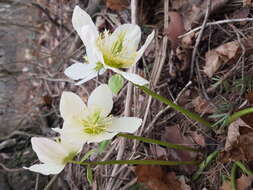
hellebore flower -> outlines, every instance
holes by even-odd
[[[69,141],[75,144],[81,144],[93,142],[98,142],[109,139],[113,138],[116,134],[121,132],[132,133],[136,131],[141,124],[142,120],[140,118],[132,117],[120,117],[120,118],[109,115],[112,109],[113,105],[112,93],[108,86],[104,84],[102,84],[93,91],[88,99],[87,107],[86,105],[79,96],[71,92],[64,91],[61,97],[60,104],[60,113],[64,120],[63,129],[57,130],[65,140],[67,137]]]
[[[40,173],[44,175],[57,174],[61,172],[64,168],[67,163],[68,159],[72,159],[81,149],[81,147],[79,146],[75,146],[75,144],[69,144],[64,141],[58,142],[55,141],[47,138],[41,137],[32,137],[31,140],[32,148],[36,153],[39,159],[43,164],[37,164],[33,165],[30,167],[24,167],[24,168],[34,172]]]
[[[151,42],[154,37],[154,31],[148,36],[146,41],[142,47],[138,50],[137,50],[141,37],[141,31],[139,26],[134,24],[124,24],[116,28],[116,29],[112,34],[105,30],[103,33],[99,33],[97,28],[93,22],[90,16],[83,10],[80,7],[76,6],[73,13],[72,19],[72,23],[74,28],[77,32],[86,47],[87,58],[88,60],[88,64],[78,63],[73,64],[65,70],[65,74],[69,77],[75,80],[81,80],[75,84],[79,85],[95,77],[98,73],[101,74],[107,69],[110,69],[117,73],[122,75],[126,79],[134,83],[142,86],[149,83],[147,80],[135,74],[122,71],[121,69],[125,68],[129,68],[135,64],[139,60],[143,54],[145,50]]]

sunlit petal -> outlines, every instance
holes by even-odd
[[[62,163],[62,161],[68,154],[68,153],[61,144],[57,143],[54,141],[47,138],[39,137],[33,137],[31,140],[32,148],[36,153],[40,161],[44,163],[58,163],[58,164]]]
[[[86,38],[86,42],[85,40],[84,44],[86,47],[86,51],[89,64],[95,64],[99,63],[99,62],[103,64],[104,63],[103,56],[99,49],[97,48],[96,44],[97,36],[94,36],[94,32],[90,26],[83,26],[81,30],[82,36],[85,36]]]
[[[145,79],[136,74],[128,72],[125,72],[121,71],[118,69],[111,68],[113,71],[121,75],[127,80],[133,83],[138,85],[143,86],[149,83],[150,82]]]
[[[93,22],[90,16],[83,10],[78,6],[75,6],[72,17],[72,23],[75,30],[76,30],[85,45],[87,38],[88,40],[90,36],[86,36],[82,34],[82,28],[85,26],[89,26],[91,28],[92,32],[92,34],[94,37],[95,38],[99,35],[97,29],[97,28]]]
[[[113,98],[112,100],[113,95],[108,85],[102,84],[93,91],[89,97],[88,102],[88,109],[91,110],[98,109],[102,112],[101,114],[102,116],[106,116],[111,112],[113,105]]]
[[[138,50],[136,59],[135,60],[136,63],[142,56],[144,52],[149,45],[152,41],[155,35],[155,31],[153,31],[147,38],[143,46]]]
[[[120,35],[124,34],[124,39],[123,46],[127,48],[133,50],[131,51],[136,51],[141,38],[141,31],[139,26],[134,24],[125,24],[118,26],[109,38],[111,43],[116,42]]]
[[[48,164],[48,163],[46,164],[36,164],[29,167],[24,167],[24,169],[27,169],[31,171],[39,173],[45,175],[52,175],[50,174],[54,175],[59,173],[63,170],[65,165]]]
[[[97,73],[95,70],[96,66],[95,64],[85,64],[78,62],[74,64],[73,64],[64,71],[65,74],[70,78],[74,80],[76,80],[88,78],[92,75],[95,74],[96,77]]]
[[[82,99],[77,95],[75,93],[64,91],[62,94],[60,102],[60,110],[61,116],[62,116],[64,120],[68,120],[69,118],[73,118],[73,116],[76,116],[85,111],[87,107],[86,106]]]
[[[112,124],[108,127],[108,131],[111,132],[118,133],[122,132],[123,133],[133,133],[141,126],[142,120],[142,119],[134,117],[123,117],[119,118],[114,118]]]

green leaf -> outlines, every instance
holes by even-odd
[[[101,153],[105,150],[108,144],[110,144],[111,141],[109,140],[105,140],[101,142],[98,144],[98,152]]]
[[[86,153],[83,157],[80,162],[82,162],[88,159],[90,155],[91,156],[94,152],[95,154],[96,150],[91,150],[87,152]]]
[[[87,164],[87,175],[86,173],[87,179],[90,185],[92,185],[93,181],[93,174],[92,169],[89,164],[88,166]]]
[[[124,80],[121,75],[117,74],[113,75],[109,80],[108,83],[109,87],[114,94],[117,95],[119,91],[120,91],[124,84]]]

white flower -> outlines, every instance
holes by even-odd
[[[125,78],[130,81],[134,83],[142,86],[149,83],[148,81],[137,75],[132,73],[123,72],[120,68],[129,68],[133,65],[140,59],[143,54],[145,50],[151,42],[154,37],[154,31],[149,35],[146,41],[142,47],[137,51],[138,45],[140,41],[141,37],[141,31],[138,25],[130,24],[124,24],[120,26],[111,34],[107,31],[100,34],[97,29],[90,16],[84,11],[80,7],[76,6],[73,13],[72,20],[73,26],[79,35],[81,39],[86,47],[87,56],[88,60],[88,64],[76,63],[72,65],[65,70],[65,74],[69,77],[75,80],[81,80],[75,84],[81,84],[97,76],[99,70],[101,75],[106,69],[110,69],[117,73],[121,74]]]
[[[63,128],[61,130],[57,130],[61,135],[65,139],[69,139],[68,141],[76,144],[80,144],[94,142],[98,142],[109,139],[113,137],[118,133],[122,132],[131,133],[135,132],[141,124],[142,120],[138,118],[134,117],[123,117],[119,118],[109,115],[111,111],[113,106],[112,93],[108,86],[104,84],[102,84],[93,91],[89,97],[87,107],[79,96],[71,92],[63,92],[60,102],[60,109],[61,115],[64,120]]]
[[[32,148],[36,153],[39,159],[43,164],[37,164],[33,165],[30,167],[24,167],[24,168],[34,172],[40,173],[45,175],[56,174],[60,173],[64,168],[67,163],[67,159],[72,159],[81,149],[81,147],[74,144],[69,144],[65,141],[62,138],[61,142],[56,142],[53,140],[47,138],[41,137],[33,137],[31,140]]]

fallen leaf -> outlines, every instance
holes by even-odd
[[[206,62],[204,67],[204,71],[207,75],[207,76],[211,78],[216,71],[218,70],[221,65],[225,64],[233,58],[235,57],[238,52],[238,51],[240,48],[239,43],[236,41],[231,41],[233,42],[229,42],[220,46],[215,49],[208,51],[205,56]]]
[[[205,147],[206,145],[204,136],[196,131],[192,131],[194,132],[190,132],[190,134],[193,139],[196,143],[197,144],[201,146],[201,147]]]
[[[224,150],[227,151],[229,151],[232,147],[234,143],[236,143],[237,140],[240,135],[239,131],[239,127],[242,126],[246,125],[240,118],[230,124],[228,128],[228,130],[225,146]]]
[[[252,139],[253,133],[253,129],[248,125],[241,119],[240,118],[235,121],[231,123],[228,130],[228,134],[224,150],[219,155],[219,160],[224,163],[231,161],[249,161],[253,160],[253,137]]]
[[[252,181],[253,183],[253,178],[251,177],[247,177],[249,176],[242,175],[241,177],[236,180],[237,188],[237,190],[243,190],[252,189],[250,188],[251,186]],[[231,186],[231,182],[229,181],[224,181],[222,185],[219,189],[220,190],[232,190]]]
[[[210,114],[215,112],[213,111],[215,111],[213,106],[206,100],[203,98],[199,96],[195,98],[194,98],[192,102],[193,106],[194,106],[194,110],[198,113],[203,114],[208,113]]]
[[[171,172],[167,173],[162,170],[161,166],[139,165],[135,167],[135,174],[136,174],[138,178],[137,177],[138,182],[140,182],[144,184],[152,190],[190,190],[189,186],[183,180],[182,182],[178,180],[174,172]]]
[[[162,137],[161,136],[162,140],[175,144],[178,144],[190,146],[195,144],[190,137],[183,136],[182,133],[179,128],[179,125],[173,125],[175,126],[170,126],[165,128],[165,131]],[[189,160],[193,160],[195,159],[197,154],[194,152],[187,151],[174,149],[168,149],[168,159],[171,160],[184,161]],[[190,173],[197,168],[195,167],[197,166],[191,165],[187,166],[179,166],[179,168],[182,168],[185,172]]]
[[[208,51],[205,56],[206,62],[204,67],[204,71],[207,75],[207,76],[211,78],[215,72],[219,69],[220,66],[226,64],[236,62],[237,60],[240,56],[238,56],[242,53],[242,49],[240,43],[237,41],[234,41],[230,42],[223,44],[216,48]],[[244,47],[246,52],[244,53],[247,54],[251,54],[253,51],[253,45],[251,42],[253,39],[252,37],[240,41],[242,42],[241,43]]]
[[[106,7],[112,9],[112,10],[121,11],[125,9],[129,6],[129,4],[128,0],[106,0]]]
[[[171,43],[171,49],[175,51],[178,46],[180,39],[179,40],[178,36],[182,35],[185,31],[183,20],[181,15],[180,14],[180,13],[173,11],[169,11],[168,14],[170,18],[169,21],[169,25],[167,29],[166,28],[165,33],[168,37]]]

